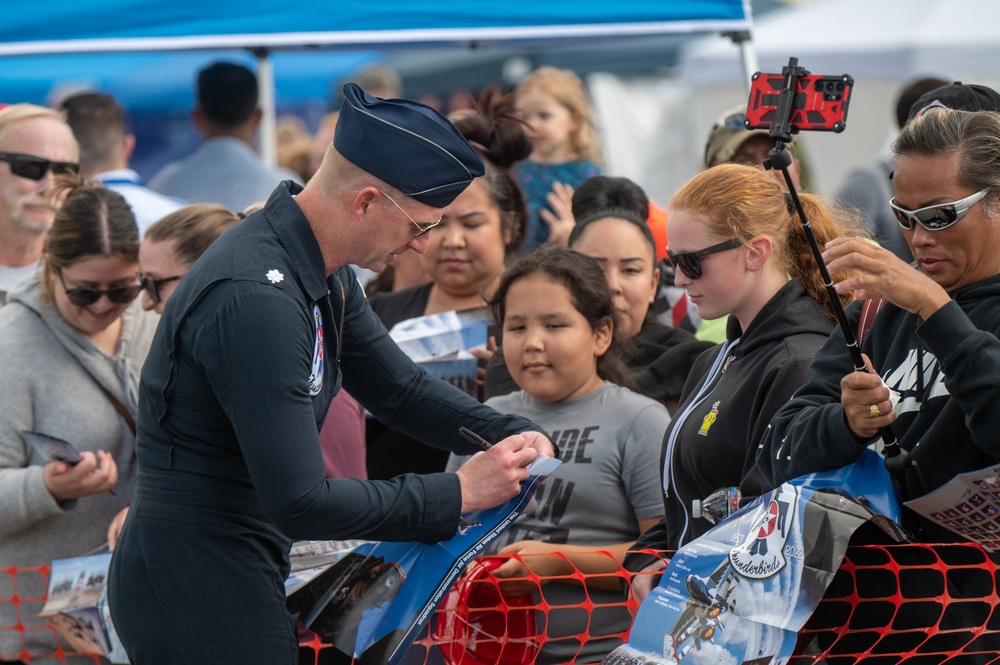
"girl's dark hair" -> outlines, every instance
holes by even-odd
[[[599,175],[587,179],[575,190],[572,199],[572,211],[576,223],[569,237],[568,246],[573,247],[591,223],[610,218],[621,219],[637,227],[649,245],[652,255],[652,264],[656,263],[656,243],[646,221],[649,213],[649,200],[642,188],[628,178]]]
[[[532,148],[525,124],[516,116],[513,95],[504,93],[497,86],[489,86],[476,101],[473,109],[456,113],[452,117],[452,121],[465,138],[469,140],[483,158],[486,168],[484,177],[491,200],[500,212],[502,230],[509,241],[505,246],[507,255],[511,255],[523,244],[529,219],[525,200],[518,181],[510,167],[531,155]]]
[[[200,203],[183,207],[161,218],[148,228],[145,237],[154,242],[177,240],[173,258],[181,266],[191,266],[223,232],[243,217],[218,204]]]
[[[88,258],[118,256],[132,263],[138,263],[139,239],[138,229],[132,209],[121,195],[94,182],[85,182],[78,176],[61,175],[56,182],[56,191],[70,190],[56,213],[54,221],[47,234],[43,272],[43,288],[46,296],[51,300],[53,296],[51,277],[54,271],[62,270]]]
[[[593,330],[608,322],[613,324],[612,341],[606,353],[597,359],[597,373],[601,378],[629,388],[635,387],[629,371],[621,359],[621,350],[623,343],[620,331],[620,322],[605,275],[598,262],[593,258],[572,250],[556,246],[541,246],[515,262],[504,274],[497,289],[487,303],[497,323],[502,327],[506,313],[506,297],[513,284],[525,278],[538,274],[564,286],[569,292],[574,308],[582,314]]]

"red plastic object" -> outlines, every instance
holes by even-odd
[[[501,596],[497,579],[488,574],[509,559],[505,557],[483,557],[473,562],[445,597],[438,611],[433,633],[433,642],[439,646],[447,665],[519,665],[533,662],[540,648],[536,626],[535,603],[530,595],[516,596]]]

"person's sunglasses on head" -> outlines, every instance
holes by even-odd
[[[73,162],[55,161],[32,155],[19,153],[0,152],[0,161],[8,162],[11,171],[14,175],[31,180],[38,181],[44,178],[50,170],[54,175],[76,175],[79,171],[79,165]]]

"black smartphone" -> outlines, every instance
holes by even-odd
[[[63,439],[43,433],[25,430],[21,430],[20,433],[23,439],[32,446],[48,461],[62,461],[73,466],[83,460],[80,453],[73,444]]]

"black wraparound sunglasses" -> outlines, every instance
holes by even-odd
[[[79,165],[73,162],[53,161],[29,154],[0,152],[0,160],[9,163],[11,172],[17,176],[39,182],[50,170],[55,176],[64,174],[75,175],[79,172]]]
[[[701,258],[708,255],[740,247],[744,242],[737,239],[731,239],[718,244],[693,252],[676,254],[667,249],[668,258],[673,267],[680,270],[689,278],[693,280],[701,277],[703,273],[701,263]]]

